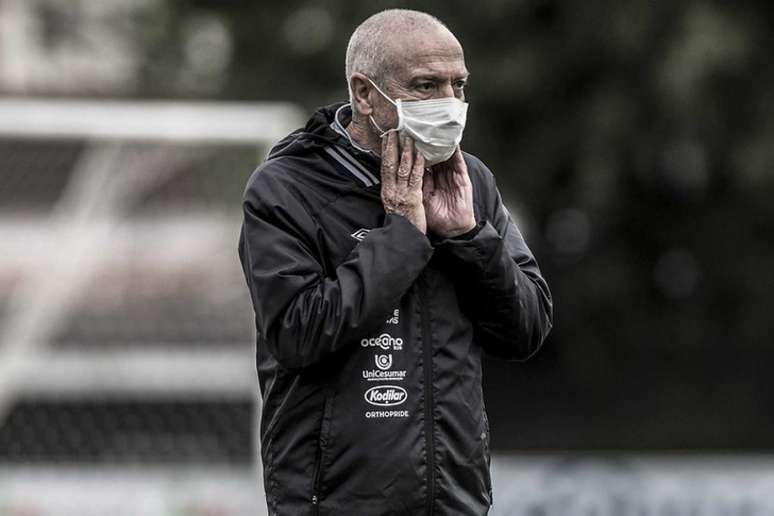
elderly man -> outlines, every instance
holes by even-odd
[[[345,62],[351,102],[321,108],[306,125],[280,142],[249,180],[244,197],[244,218],[239,249],[254,308],[257,331],[257,367],[262,395],[261,448],[268,507],[271,515],[486,515],[492,500],[489,466],[489,431],[482,392],[481,352],[512,360],[525,360],[539,348],[552,324],[552,301],[534,258],[503,204],[491,173],[480,160],[458,149],[468,111],[463,92],[468,75],[461,45],[439,20],[417,11],[389,10],[370,17],[352,33]]]

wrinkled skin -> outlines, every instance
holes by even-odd
[[[427,227],[435,234],[448,238],[460,235],[474,228],[476,224],[473,209],[472,186],[460,148],[458,147],[450,159],[432,167],[424,174],[422,187],[423,195],[423,204],[426,216]]]
[[[390,132],[383,140],[381,176],[381,191],[382,201],[386,213],[396,213],[404,216],[422,232],[426,233],[427,227],[426,216],[423,201],[423,189],[424,159],[421,154],[415,153],[413,143],[408,137],[399,156],[397,143],[398,135],[394,132]]]

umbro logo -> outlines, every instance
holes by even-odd
[[[362,228],[360,228],[350,235],[350,236],[359,241],[362,241],[367,235],[370,231],[370,229]]]

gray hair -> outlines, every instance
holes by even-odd
[[[350,38],[347,48],[345,62],[345,72],[350,98],[352,102],[352,93],[349,86],[352,74],[356,72],[364,74],[381,87],[384,83],[385,74],[390,70],[393,63],[389,62],[389,52],[385,51],[397,29],[408,27],[412,28],[421,27],[441,27],[446,28],[445,24],[432,15],[419,11],[403,9],[388,9],[370,16],[357,27]]]

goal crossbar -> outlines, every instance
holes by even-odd
[[[202,102],[101,100],[28,99],[27,98],[0,98],[0,137],[103,140],[209,142],[239,144],[252,144],[276,141],[298,127],[303,119],[303,111],[295,104],[284,102]]]

